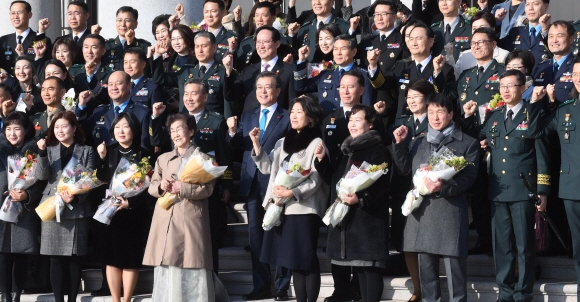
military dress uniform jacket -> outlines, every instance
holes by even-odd
[[[236,32],[229,30],[222,26],[222,27],[216,37],[216,42],[217,50],[215,54],[215,61],[221,63],[224,55],[228,52],[229,48],[229,46],[228,39],[232,37],[238,37],[238,34]],[[237,49],[233,49],[232,48],[231,52],[236,55]]]
[[[110,104],[97,107],[94,111],[91,116],[86,116],[86,109],[82,110],[77,107],[75,113],[82,126],[87,138],[87,145],[93,145],[95,148],[104,141],[109,146],[117,141],[110,134],[109,130],[115,117],[112,101]],[[122,112],[131,112],[136,116],[141,125],[141,147],[146,150],[151,154],[153,153],[149,131],[150,118],[151,112],[149,108],[143,105],[130,100],[129,102]]]
[[[415,61],[399,61],[394,65],[392,69],[383,75],[382,69],[378,69],[370,80],[373,87],[378,91],[382,90],[391,94],[393,98],[398,101],[390,107],[387,106],[385,115],[393,115],[392,111],[396,110],[396,117],[403,115],[408,115],[412,114],[407,105],[404,92],[409,83],[419,78],[427,80],[432,83],[437,87],[438,92],[445,94],[453,101],[457,100],[456,85],[453,67],[448,64],[444,65],[442,71],[433,79],[434,68],[432,59],[423,69],[419,75]]]
[[[294,63],[294,77],[295,89],[297,93],[302,94],[314,92],[317,92],[318,101],[324,111],[324,116],[341,107],[341,102],[339,92],[340,81],[339,68],[336,66],[332,68],[321,71],[319,75],[312,78],[308,78],[307,64],[304,61],[299,64]],[[362,97],[361,103],[365,105],[372,106],[376,100],[374,89],[365,89],[364,93]],[[365,87],[371,87],[367,71],[355,65],[353,65],[351,70],[356,69],[365,77]]]
[[[47,119],[48,115],[46,110],[37,113],[30,118],[33,124],[33,125],[35,132],[34,138],[38,139],[42,139],[47,137],[48,131],[50,125],[47,123]],[[56,110],[54,114],[54,116],[58,113],[62,111],[65,111],[64,107],[60,107],[62,108]]]
[[[343,142],[350,134],[348,128],[348,122],[345,117],[344,108],[341,107],[330,113],[323,119],[321,126],[322,138],[326,147],[331,164],[338,164],[342,154],[342,152],[340,148]]]
[[[255,83],[255,79],[261,72],[262,67],[260,62],[246,67],[237,77],[237,78],[232,86],[230,86],[231,80],[225,81],[225,89],[227,95],[239,94],[244,101],[242,113],[256,108],[260,106],[256,96]],[[282,84],[281,90],[277,100],[278,105],[285,109],[288,109],[289,104],[297,95],[295,88],[293,66],[290,64],[283,62],[282,58],[278,57],[276,64],[269,70],[280,77]]]
[[[511,51],[515,49],[524,50],[529,50],[533,54],[535,61],[536,66],[542,62],[542,61],[550,59],[552,56],[548,49],[547,44],[547,38],[545,39],[543,38],[541,33],[536,33],[536,38],[530,41],[529,32],[529,26],[518,26],[511,29],[508,36],[499,42],[500,47],[505,49]]]
[[[314,54],[318,41],[316,41],[316,35],[319,21],[315,17],[315,19],[304,23],[299,30],[298,34],[292,37],[292,45],[297,52],[302,46],[309,46],[310,50],[308,62],[312,62]],[[333,14],[331,18],[330,23],[335,23],[343,34],[347,34],[350,27],[349,23]]]
[[[431,27],[435,34],[435,42],[432,51],[433,56],[437,56],[440,54],[446,55],[447,54],[444,48],[448,43],[452,43],[453,47],[453,57],[456,62],[460,53],[465,50],[470,49],[470,45],[472,36],[472,31],[471,26],[462,16],[458,16],[459,21],[446,41],[444,37],[445,33],[445,25],[443,21],[432,24]]]
[[[0,37],[0,45],[4,50],[2,54],[4,58],[3,57],[4,66],[0,66],[1,67],[11,74],[14,74],[14,65],[18,56],[15,50],[17,46],[17,42],[16,33],[13,33]],[[47,49],[44,56],[46,58],[50,57],[52,52],[52,44],[50,39],[44,34],[39,34],[31,29],[26,38],[22,40],[22,44],[24,55],[35,57],[35,52],[33,46],[32,46],[34,42],[39,41],[46,39],[46,43]]]
[[[101,67],[97,69],[90,82],[87,81],[87,75],[83,65],[76,65],[71,67],[70,70],[76,69],[78,71],[73,71],[78,74],[72,78],[73,79],[76,89],[79,93],[91,89],[92,97],[87,106],[87,115],[90,116],[92,112],[98,105],[110,103],[110,98],[108,92],[108,79],[113,71],[101,63]]]
[[[131,100],[137,103],[147,106],[148,108],[152,108],[152,105],[157,102],[161,102],[166,103],[166,100],[164,96],[163,87],[154,83],[154,81],[150,79],[143,76],[135,86],[131,89],[130,96]]]
[[[573,66],[575,57],[570,53],[567,58],[554,74],[554,72],[552,59],[545,61],[536,66],[533,76],[533,86],[546,86],[549,84],[555,84],[555,97],[558,102],[563,102],[569,99],[569,95],[574,85],[572,78]]]
[[[575,39],[572,45],[572,53],[575,57],[576,56],[579,54],[580,50],[580,20],[577,21],[573,23],[573,24],[576,34]]]
[[[226,71],[224,66],[216,60],[201,79],[208,81],[209,87],[209,96],[205,106],[207,110],[222,114],[226,119],[236,114],[236,106],[240,98],[236,91],[231,91],[231,95],[224,89],[225,85],[225,81],[230,80],[232,85],[237,76],[236,72],[228,77],[226,77]],[[163,59],[160,57],[151,61],[152,71],[152,79],[156,84],[166,86],[179,88],[179,94],[180,98],[179,107],[180,112],[184,111],[183,94],[184,84],[187,79],[200,77],[199,64],[195,65],[187,63],[183,65],[180,69],[174,72],[166,73],[163,68]]]
[[[151,45],[151,43],[143,39],[135,38],[132,44],[126,45],[123,48],[123,44],[118,36],[115,38],[106,40],[105,46],[106,48],[106,52],[102,60],[102,64],[106,66],[115,71],[124,71],[124,59],[125,49],[133,47],[138,47],[142,49],[146,54],[148,49]]]
[[[537,124],[540,116],[530,114],[530,104],[524,102],[522,107],[513,118],[510,128],[506,129],[505,125],[506,113],[509,109],[503,106],[491,112],[484,124],[478,127],[479,139],[485,139],[490,152],[489,177],[488,193],[490,200],[500,202],[529,201],[527,189],[518,175],[523,172],[531,185],[537,188],[539,194],[549,195],[550,189],[550,156],[547,142],[542,139],[534,139],[532,135],[534,133],[528,129],[530,124]],[[462,117],[467,125],[476,126],[474,121],[478,117],[472,116],[468,118]]]
[[[254,35],[246,37],[242,40],[238,47],[235,58],[235,68],[238,70],[243,71],[245,67],[249,66],[249,65],[261,62],[261,59],[257,53],[255,48]],[[297,51],[291,47],[292,42],[290,38],[282,36],[280,42],[280,46],[277,50],[277,54],[281,61],[289,54],[292,54],[294,58],[297,58]]]
[[[472,100],[476,102],[478,106],[483,105],[491,101],[494,95],[500,93],[499,88],[499,76],[504,72],[505,68],[503,64],[499,63],[493,59],[492,63],[487,68],[482,75],[480,80],[478,80],[477,73],[478,66],[475,66],[462,72],[457,82],[457,91],[459,95],[459,107],[462,117],[464,114],[463,105],[467,102]],[[479,116],[475,121],[479,124]],[[480,115],[476,110],[475,116]]]

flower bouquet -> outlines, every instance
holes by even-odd
[[[334,228],[342,221],[349,211],[349,205],[342,202],[345,194],[359,192],[369,187],[380,177],[388,172],[388,163],[383,163],[379,165],[372,165],[364,161],[359,167],[352,165],[350,169],[344,177],[338,181],[336,186],[337,192],[337,199],[326,212],[323,221],[326,225],[332,224]]]
[[[191,30],[195,33],[201,31],[207,31],[208,27],[208,25],[206,24],[198,25],[194,22],[192,22],[190,26],[189,26]]]
[[[8,190],[23,190],[27,189],[34,184],[37,180],[34,173],[37,166],[37,154],[27,151],[26,151],[24,155],[16,155],[8,156],[7,160],[8,166],[7,174],[8,184]],[[18,215],[22,212],[23,208],[22,204],[18,202],[13,202],[13,198],[7,195],[0,209],[0,220],[14,223],[18,222]]]
[[[408,192],[402,208],[402,212],[404,216],[408,216],[413,210],[420,206],[424,195],[428,195],[432,193],[425,185],[425,180],[427,176],[434,183],[437,179],[444,180],[450,180],[458,173],[468,165],[473,163],[468,161],[462,156],[457,156],[448,148],[444,146],[439,150],[433,153],[429,159],[428,164],[422,164],[418,170],[414,173],[413,180],[414,188]]]
[[[150,165],[148,157],[143,157],[139,163],[133,163],[123,157],[120,161],[116,169],[106,196],[93,217],[96,220],[107,225],[109,225],[118,208],[119,201],[117,197],[129,198],[138,195],[149,187],[150,183],[150,179],[152,172],[152,166]]]
[[[488,116],[490,112],[500,107],[505,105],[505,103],[503,99],[499,93],[496,93],[492,98],[492,100],[484,105],[480,105],[478,108],[480,120],[480,123],[483,124]]]
[[[44,222],[54,219],[56,217],[57,222],[60,222],[60,216],[64,210],[65,204],[60,195],[60,193],[65,191],[72,195],[77,195],[86,193],[104,183],[96,178],[96,170],[86,168],[73,156],[62,171],[55,196],[50,197],[41,203],[35,210],[40,217]],[[70,204],[66,204],[69,209],[73,208]]]
[[[288,189],[292,189],[294,188],[307,179],[310,174],[311,169],[305,169],[298,163],[289,166],[288,161],[283,161],[274,180],[274,184],[282,186]],[[273,199],[268,200],[262,226],[264,230],[268,231],[274,227],[280,225],[281,221],[280,220],[281,214],[283,210],[283,205],[292,199],[294,197],[288,197],[282,198],[276,203]]]
[[[324,61],[324,60],[320,63],[308,63],[307,68],[307,77],[309,78],[313,78],[318,76],[323,70],[331,69],[335,70],[338,66],[331,61]]]
[[[78,101],[75,97],[75,92],[73,88],[70,88],[63,97],[62,100],[62,104],[65,109],[65,110],[69,111],[74,112],[78,103]]]
[[[461,8],[460,11],[461,14],[466,21],[470,21],[471,19],[479,10],[477,7],[468,7],[466,3],[463,3]]]
[[[220,166],[209,156],[196,148],[179,174],[178,181],[193,184],[204,184],[209,182],[216,178],[220,177],[226,170],[228,166]],[[163,209],[167,210],[179,199],[177,195],[169,193],[165,193],[162,197],[158,198],[157,202]]]
[[[286,31],[287,29],[287,24],[285,20],[283,18],[277,17],[275,21],[277,21],[280,25],[283,31]]]

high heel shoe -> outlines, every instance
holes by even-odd
[[[3,302],[13,302],[12,297],[10,293],[3,293],[1,294],[0,295],[0,301]]]
[[[411,298],[407,301],[410,302],[420,302],[422,299],[422,295],[417,295],[413,294]]]

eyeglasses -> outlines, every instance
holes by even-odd
[[[17,11],[15,12],[9,12],[9,14],[10,16],[23,15],[27,13],[26,11]]]
[[[523,86],[523,84],[519,85],[513,84],[506,84],[508,85],[503,85],[499,86],[500,90],[512,90],[516,87]]]
[[[174,129],[170,130],[170,134],[183,133],[188,129],[185,128],[180,126]]]
[[[272,40],[258,40],[254,43],[257,45],[269,45],[274,41]]]
[[[470,43],[471,47],[476,47],[474,46],[481,47],[487,42],[491,42],[491,40],[480,40],[478,41],[473,41]]]
[[[508,70],[515,69],[520,70],[525,68],[525,66],[521,65],[506,65],[506,69]]]
[[[425,96],[421,95],[415,95],[413,96],[409,96],[405,99],[408,101],[414,100],[414,101],[422,99]]]
[[[69,17],[73,16],[78,17],[82,14],[81,13],[77,11],[73,11],[75,12],[68,12],[65,14]]]
[[[263,86],[256,86],[256,90],[259,91],[263,90],[264,89],[268,91],[272,90],[273,88],[273,86],[267,85]]]
[[[576,72],[574,73],[572,73],[572,77],[575,78],[580,78],[580,73]]]
[[[378,13],[374,13],[373,16],[374,18],[378,18],[380,17],[385,18],[389,15],[396,15],[393,13],[384,12],[380,12]]]
[[[160,35],[165,33],[168,32],[168,29],[164,28],[165,29],[162,29],[158,31],[155,32],[155,35]]]

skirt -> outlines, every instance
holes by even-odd
[[[60,223],[53,220],[41,223],[41,235],[40,254],[52,256],[69,256],[74,255],[83,256],[88,254],[89,222],[91,218],[79,218],[77,219],[62,219]]]
[[[305,214],[303,215],[282,215],[281,224],[268,231],[264,231],[264,236],[260,258],[260,261],[275,266],[280,266],[291,269],[301,270],[315,272],[320,270],[317,254],[317,250],[319,231],[321,224],[321,219],[318,215],[312,214]]]
[[[139,208],[135,209],[127,209],[119,211],[113,218],[110,225],[106,226],[104,230],[103,262],[107,265],[125,269],[137,269],[142,267],[142,261],[144,256],[145,242],[143,238],[147,230],[143,227],[146,214],[142,209]]]
[[[201,301],[207,301],[211,302],[215,301],[215,295],[213,277],[213,271],[204,269],[189,269],[172,266],[156,266],[154,269],[154,286],[152,296],[152,302],[178,302]]]

